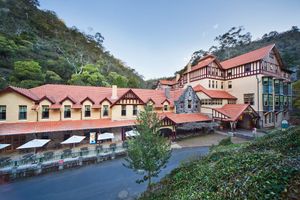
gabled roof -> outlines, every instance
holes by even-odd
[[[270,52],[275,46],[275,44],[271,44],[271,45],[266,46],[255,50],[227,60],[226,60],[220,63],[224,69],[228,69],[245,64],[260,60],[267,56]]]
[[[219,67],[220,68],[222,69],[222,66],[221,65],[215,56],[211,54],[207,55],[201,58],[196,65],[192,66],[191,71],[189,72],[195,71],[195,70],[203,68],[207,66],[213,62],[215,62]],[[185,73],[187,73],[186,71]]]
[[[160,80],[159,79],[159,83],[163,85],[167,85],[171,86],[175,84],[176,84],[176,80],[174,79],[170,80],[164,79]]]
[[[39,97],[37,96],[32,92],[28,89],[11,86],[8,86],[8,87],[1,91],[0,90],[0,95],[1,93],[10,92],[15,92],[25,97],[31,99],[29,100],[35,101],[35,102],[39,100]]]
[[[92,100],[92,99],[87,96],[87,97],[83,99],[80,103],[82,104],[84,101],[88,100],[94,104],[96,103]]]
[[[61,105],[55,105],[62,102],[67,99],[71,100],[75,104],[79,104],[83,99],[88,99],[96,104],[99,104],[105,100],[107,100],[112,104],[119,100],[123,95],[130,91],[131,91],[143,102],[147,102],[150,96],[156,107],[157,106],[161,106],[161,103],[166,99],[165,90],[141,89],[117,88],[117,93],[118,99],[111,99],[112,93],[112,87],[83,86],[71,85],[49,84],[44,85],[29,89],[17,88],[11,86],[4,90],[0,91],[2,93],[8,91],[13,91],[18,93],[32,100],[37,103],[41,100],[46,99],[52,102],[51,109],[58,109]],[[170,106],[174,106],[174,101],[176,101],[182,93],[183,89],[170,90],[170,98],[168,99],[170,102]]]
[[[248,104],[227,104],[220,108],[215,108],[213,109],[229,117],[228,121],[236,121],[246,109],[250,107],[253,111],[254,112],[255,112],[252,107]]]
[[[63,103],[64,101],[69,100],[73,103],[75,104],[76,102],[76,100],[72,97],[68,95],[64,97],[59,103]]]
[[[161,119],[165,119],[166,118],[170,120],[176,124],[192,122],[210,121],[211,121],[211,118],[203,114],[199,113],[184,113],[178,114],[171,112],[166,112],[164,113],[159,113],[158,115]]]
[[[208,96],[213,99],[237,99],[237,98],[230,94],[226,91],[220,90],[209,90],[205,88],[199,84],[193,88],[195,92],[202,92],[206,94]]]

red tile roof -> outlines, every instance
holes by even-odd
[[[229,117],[228,121],[236,121],[240,116],[249,106],[252,107],[248,104],[227,104],[220,108],[213,109]]]
[[[191,68],[191,71],[195,71],[196,70],[204,67],[210,64],[215,61],[217,62],[219,61],[217,61],[215,56],[210,54],[210,55],[205,56],[198,61],[198,63]]]
[[[271,44],[271,45],[266,46],[256,50],[249,52],[233,58],[221,62],[221,64],[224,69],[228,69],[245,64],[263,59],[264,57],[268,55],[270,51],[274,48],[275,44]]]
[[[200,85],[198,85],[193,88],[195,92],[202,92],[204,93],[211,98],[216,99],[237,99],[237,98],[230,94],[226,91],[220,90],[209,90],[205,88],[199,84]]]
[[[175,84],[176,84],[176,80],[174,79],[170,80],[162,79],[163,80],[159,80],[159,83],[163,85],[167,85],[171,86]]]
[[[119,99],[111,99],[112,93],[112,88],[108,87],[85,86],[67,85],[50,84],[46,84],[41,86],[29,89],[17,88],[11,86],[6,89],[2,90],[0,93],[8,91],[12,91],[16,92],[33,100],[37,102],[44,99],[49,99],[53,104],[49,107],[53,109],[60,107],[60,103],[67,99],[71,100],[75,104],[79,104],[88,99],[94,103],[94,105],[98,105],[104,100],[109,100],[112,104]],[[120,98],[127,92],[131,90],[145,103],[151,97],[157,107],[161,107],[161,103],[162,103],[166,100],[165,91],[163,90],[141,89],[119,88],[117,90],[117,96]],[[179,89],[175,90],[170,90],[170,99],[167,99],[171,102],[171,106],[173,106],[175,102],[182,93],[184,89]]]
[[[39,99],[39,97],[34,94],[34,93],[27,89],[26,89],[12,86],[8,86],[8,87],[0,91],[0,94],[3,93],[11,91],[13,91],[19,94],[32,100],[33,101],[38,101]]]
[[[8,123],[4,123],[0,124],[0,136],[5,135],[28,134],[32,133],[55,132],[73,130],[85,130],[103,128],[109,128],[118,127],[131,126],[135,125],[135,120],[113,121],[110,119],[98,119],[96,120],[72,120],[60,121],[38,122]]]
[[[203,114],[197,113],[186,113],[178,114],[170,112],[165,112],[167,113],[159,113],[159,115],[162,119],[167,118],[174,122],[176,124],[192,122],[198,122],[207,121],[211,121],[211,118]]]

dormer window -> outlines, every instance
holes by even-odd
[[[109,109],[108,105],[103,105],[103,109],[102,113],[103,111],[103,116],[105,117],[109,115]]]
[[[42,105],[42,119],[49,119],[49,106],[47,105]]]
[[[71,106],[69,105],[65,105],[64,108],[64,118],[71,118]]]
[[[91,106],[89,105],[85,105],[85,115],[83,116],[88,117],[92,116],[91,115]]]
[[[168,111],[168,105],[164,105],[164,111]]]

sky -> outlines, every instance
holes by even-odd
[[[69,27],[75,26],[81,30],[89,34],[93,34],[99,31],[104,37],[104,47],[116,57],[120,59],[125,63],[147,79],[168,76],[173,76],[175,71],[182,69],[187,63],[191,57],[192,53],[200,49],[207,50],[211,46],[216,44],[214,40],[215,37],[228,31],[232,26],[244,26],[245,30],[251,32],[253,41],[264,34],[275,30],[279,32],[288,30],[295,25],[300,27],[300,0],[212,0],[208,1],[200,0],[40,0],[40,8],[56,12],[59,18],[63,20]]]

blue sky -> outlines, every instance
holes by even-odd
[[[69,26],[75,26],[87,33],[92,33],[99,32],[105,37],[104,44],[105,48],[128,65],[133,68],[147,79],[165,76],[171,76],[185,65],[194,51],[201,49],[207,50],[210,46],[214,44],[214,38],[218,35],[226,32],[233,26],[244,26],[247,31],[251,32],[254,40],[266,33],[275,30],[279,32],[290,29],[294,25],[300,27],[300,0],[254,0],[250,1],[234,0],[212,0],[208,1],[200,0],[40,0],[40,8],[55,11],[59,17]]]

